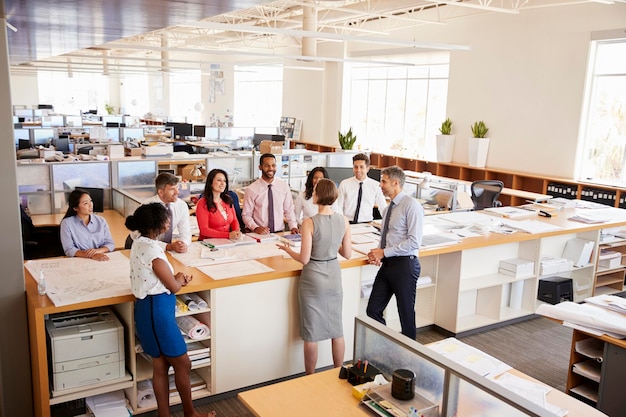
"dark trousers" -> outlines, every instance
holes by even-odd
[[[393,295],[396,296],[398,312],[402,329],[401,333],[415,341],[416,335],[415,306],[417,281],[421,268],[419,259],[415,256],[384,258],[381,266],[376,276],[366,311],[367,315],[382,324],[386,324],[383,313]]]

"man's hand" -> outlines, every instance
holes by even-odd
[[[300,232],[298,228],[296,227],[292,228],[291,229],[291,233],[294,234],[299,234]]]
[[[269,234],[270,232],[269,228],[267,227],[259,226],[254,229],[254,233],[261,234]]]
[[[182,241],[176,241],[166,245],[166,250],[170,251],[174,251],[180,253],[185,253],[187,250],[187,245]]]
[[[380,248],[373,248],[368,254],[368,263],[373,265],[380,266],[383,258],[384,258],[384,250]]]

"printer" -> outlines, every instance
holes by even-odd
[[[122,325],[112,310],[107,307],[97,309],[64,313],[50,316],[46,321],[46,328],[48,347],[49,370],[53,396],[62,394],[67,390],[79,388],[125,377],[124,331]]]

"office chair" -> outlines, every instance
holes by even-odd
[[[498,180],[480,180],[472,182],[471,187],[471,198],[474,204],[474,210],[481,210],[490,207],[497,207],[502,205],[498,198],[504,186],[503,182]]]
[[[52,226],[45,226],[35,227],[29,214],[25,211],[24,207],[20,204],[23,255],[25,260],[60,256],[64,255],[60,240],[60,229],[58,225]]]

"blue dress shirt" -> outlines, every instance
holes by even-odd
[[[394,204],[392,209],[386,237],[386,246],[384,250],[385,257],[418,255],[421,244],[423,234],[424,214],[423,208],[417,200],[409,196],[403,191],[402,191],[392,200]],[[384,222],[389,205],[385,209],[381,214]]]
[[[60,228],[60,233],[61,243],[66,256],[70,257],[74,257],[77,251],[81,250],[98,249],[96,248],[107,247],[111,252],[116,248],[107,223],[105,219],[95,214],[91,214],[89,223],[85,225],[78,215],[65,218],[61,221]]]

